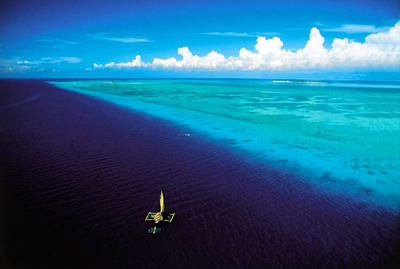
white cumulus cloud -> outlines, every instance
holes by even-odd
[[[324,46],[325,39],[316,27],[312,28],[310,32],[309,39],[304,48],[296,51],[285,50],[283,41],[278,37],[268,38],[259,36],[254,47],[255,51],[251,51],[245,48],[240,49],[238,55],[227,57],[213,50],[205,56],[194,55],[187,46],[178,49],[178,53],[181,57],[180,61],[174,57],[163,59],[156,58],[150,63],[145,63],[141,61],[141,57],[137,55],[134,61],[123,63],[94,64],[94,69],[103,68],[135,68],[150,67],[155,68],[178,69],[219,70],[277,70],[350,67],[352,68],[373,67],[400,67],[400,21],[387,31],[371,34],[366,37],[364,42],[356,42],[346,38],[343,39],[335,38],[332,43],[330,49]]]
[[[95,69],[108,68],[124,68],[141,67],[145,67],[149,65],[141,61],[141,58],[138,54],[135,59],[130,62],[122,63],[117,63],[111,62],[104,65],[98,64],[95,63],[94,66]]]

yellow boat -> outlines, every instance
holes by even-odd
[[[163,193],[161,190],[160,201],[160,211],[158,212],[149,212],[146,217],[145,220],[146,221],[154,221],[155,223],[159,223],[160,221],[167,222],[172,222],[173,219],[175,215],[175,213],[167,213],[165,212],[164,199]],[[156,228],[155,226],[154,230]]]

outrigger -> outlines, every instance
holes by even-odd
[[[145,220],[146,221],[154,221],[156,224],[160,222],[161,221],[168,222],[172,222],[173,219],[175,215],[175,213],[166,213],[165,210],[163,193],[161,190],[160,201],[160,211],[158,212],[149,212],[146,217]],[[154,228],[150,228],[148,231],[148,233],[153,233],[151,234],[159,233],[161,232],[161,228],[157,228],[156,225]]]

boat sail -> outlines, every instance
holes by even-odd
[[[175,215],[175,213],[167,213],[165,212],[164,197],[163,193],[161,190],[160,199],[160,211],[158,212],[149,212],[146,217],[145,220],[146,221],[154,221],[155,223],[159,223],[160,221],[167,222],[172,222],[173,219]]]
[[[160,201],[160,212],[164,212],[165,211],[164,200],[163,193],[161,190]]]

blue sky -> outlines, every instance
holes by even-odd
[[[284,57],[280,50],[273,56],[267,51],[282,41],[282,49],[294,52],[304,48],[310,39],[310,30],[316,26],[315,41],[320,34],[324,39],[324,47],[329,50],[334,38],[348,38],[349,42],[363,43],[368,35],[388,32],[400,19],[400,1],[298,1],[206,1],[149,1],[98,1],[38,1],[7,0],[1,2],[0,13],[0,77],[52,77],[56,78],[79,77],[91,78],[106,77],[199,77],[322,78],[345,78],[399,79],[399,64],[369,61],[362,63],[355,57],[343,60],[354,64],[322,65],[323,59],[311,60],[311,52],[301,58],[305,64],[281,63],[276,66],[270,63]],[[242,48],[257,54],[249,55],[257,64],[247,59],[236,58]],[[170,65],[160,61],[159,66],[151,65],[155,58],[166,60],[173,57],[178,61]],[[182,56],[177,54],[178,49],[186,47],[189,51],[185,61],[180,63]],[[120,63],[130,63],[138,54],[143,64],[116,65]],[[216,51],[218,55],[202,59],[212,51]],[[300,60],[299,52],[291,58]],[[271,43],[266,42],[274,37],[280,37]],[[255,44],[260,44],[260,52],[255,49]],[[232,68],[232,62],[242,61]],[[394,55],[384,55],[390,60]],[[356,50],[349,47],[345,52]],[[105,65],[114,62],[115,66]],[[266,40],[256,39],[260,36]]]

